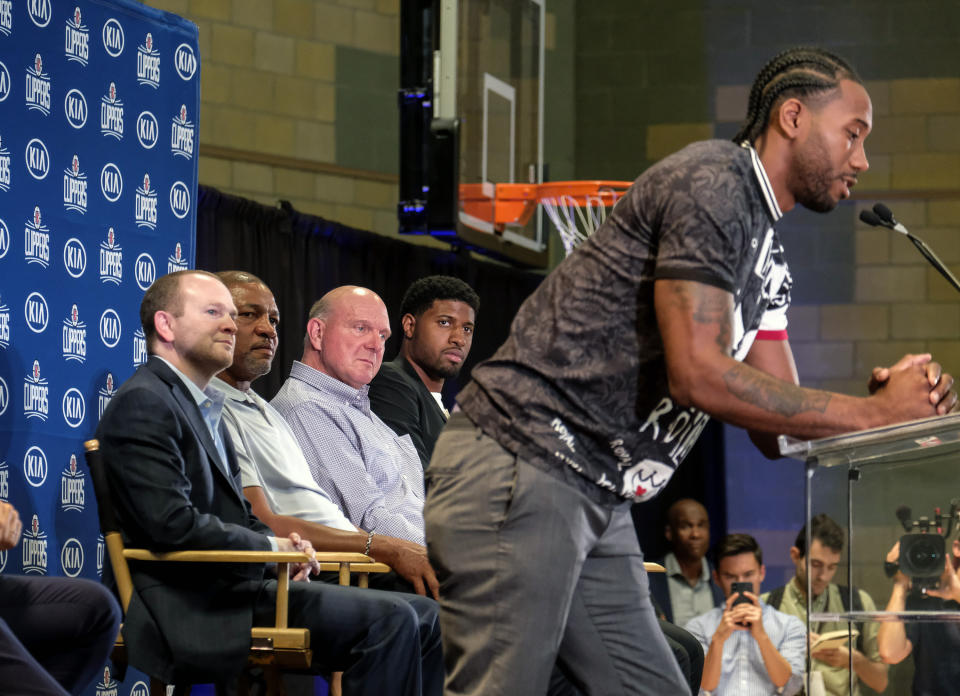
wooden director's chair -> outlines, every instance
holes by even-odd
[[[287,670],[305,670],[310,667],[312,658],[309,629],[288,627],[289,568],[291,563],[305,562],[308,558],[305,553],[221,550],[185,551],[157,553],[144,549],[125,548],[115,515],[97,440],[88,440],[84,445],[98,507],[99,520],[124,614],[130,603],[133,588],[128,560],[143,561],[225,563],[275,563],[277,567],[277,599],[274,625],[251,628],[251,647],[247,665],[262,667],[267,679],[268,694],[282,696],[285,692],[280,672]],[[390,572],[390,567],[360,553],[338,552],[317,552],[316,557],[324,571],[338,571],[340,585],[350,585],[351,573],[357,573],[359,587],[368,587],[370,572]],[[115,663],[126,664],[126,650],[121,627],[112,656]],[[150,696],[166,696],[166,684],[151,676]],[[329,684],[332,696],[340,693],[340,673],[335,673]],[[173,693],[188,696],[190,685],[177,685]],[[241,679],[241,692],[246,687]]]

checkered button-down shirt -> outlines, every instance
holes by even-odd
[[[406,539],[421,544],[425,544],[423,514],[424,490],[422,465],[409,436],[399,436],[370,410],[367,385],[357,389],[295,360],[290,376],[270,403],[288,422],[302,450],[315,480],[340,506],[350,521],[360,528]]]

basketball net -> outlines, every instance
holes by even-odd
[[[540,203],[560,238],[567,256],[603,224],[608,214],[625,191],[625,187],[598,186],[595,192],[576,195],[565,193],[557,195],[540,195]],[[628,186],[630,182],[623,182]]]

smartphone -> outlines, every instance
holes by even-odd
[[[754,592],[753,584],[749,582],[734,582],[731,586],[731,593],[738,595],[731,606],[735,606],[742,603],[752,603],[752,601],[742,593],[747,592]]]

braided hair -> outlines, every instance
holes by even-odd
[[[836,89],[842,79],[846,79],[862,84],[862,80],[845,60],[823,49],[811,47],[796,47],[784,51],[777,55],[766,64],[757,76],[750,91],[746,121],[733,139],[735,143],[754,142],[767,126],[774,106],[789,98],[810,96]]]

